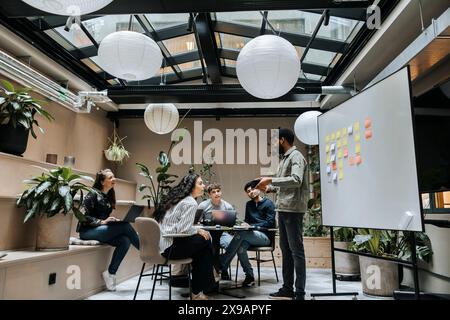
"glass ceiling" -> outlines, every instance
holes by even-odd
[[[330,73],[339,63],[358,33],[363,29],[364,22],[331,15],[328,26],[321,25],[316,38],[304,58],[305,49],[321,17],[320,13],[309,12],[297,10],[286,11],[268,11],[266,20],[261,11],[239,12],[219,12],[209,14],[209,26],[215,52],[206,52],[200,45],[200,36],[194,33],[196,28],[189,25],[189,14],[150,14],[134,15],[130,23],[130,15],[118,15],[91,17],[83,20],[81,28],[75,25],[69,32],[64,30],[64,25],[56,23],[49,17],[29,18],[36,26],[39,22],[39,30],[47,35],[79,62],[80,67],[89,68],[107,86],[159,84],[163,73],[167,84],[193,80],[202,78],[203,70],[208,70],[207,59],[202,61],[201,57],[213,55],[219,66],[221,76],[236,77],[236,59],[243,46],[253,38],[261,34],[277,34],[287,39],[295,46],[300,60],[303,56],[301,80],[325,82]],[[144,33],[153,38],[160,47],[165,59],[159,74],[153,78],[136,83],[119,80],[103,71],[97,60],[97,49],[100,42],[108,35],[116,31],[129,30],[130,26],[133,31]],[[43,28],[43,21],[47,27]]]

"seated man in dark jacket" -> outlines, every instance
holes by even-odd
[[[261,197],[260,190],[254,188],[257,182],[252,181],[245,185],[244,190],[251,200],[246,203],[245,219],[241,227],[254,227],[256,228],[244,231],[238,231],[234,236],[226,235],[227,239],[221,239],[221,242],[228,242],[225,253],[222,257],[222,273],[225,273],[237,252],[241,265],[246,276],[242,286],[252,286],[255,282],[253,270],[248,257],[247,250],[250,246],[266,246],[270,245],[270,238],[265,230],[276,226],[275,219],[275,208],[273,203],[270,199]]]

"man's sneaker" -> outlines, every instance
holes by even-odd
[[[250,275],[246,275],[246,276],[242,284],[243,287],[250,287],[254,285],[255,285],[255,279],[254,277]]]
[[[107,270],[102,273],[102,275],[104,280],[108,291],[115,291],[116,289],[116,276],[112,274],[109,273],[108,270]]]
[[[221,280],[227,281],[231,280],[230,276],[227,270],[222,270],[221,275]]]
[[[294,292],[285,290],[286,289],[281,288],[279,291],[270,294],[269,297],[270,299],[287,300],[291,300],[295,297]]]

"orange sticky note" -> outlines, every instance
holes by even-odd
[[[352,166],[354,165],[354,158],[355,157],[351,156],[349,158],[349,165]]]
[[[355,146],[355,153],[358,154],[361,152],[361,147],[360,143],[357,143]]]
[[[360,165],[362,162],[361,156],[359,155],[358,154],[355,158],[355,163],[358,165]]]
[[[348,156],[348,148],[344,148],[343,154],[344,158],[347,158]]]
[[[358,133],[354,135],[354,141],[356,142],[360,142],[360,134]]]
[[[372,123],[372,120],[370,118],[366,118],[365,121],[364,125],[366,129],[371,127]]]
[[[333,171],[336,171],[337,169],[337,165],[335,161],[334,163],[333,161],[332,166]]]
[[[365,138],[367,139],[371,139],[372,137],[372,131],[373,130],[369,129],[365,131]]]

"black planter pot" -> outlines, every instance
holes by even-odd
[[[0,125],[0,152],[21,156],[26,150],[29,133],[29,130],[26,130],[23,126],[19,125],[15,128],[12,125],[9,124],[5,125]]]

